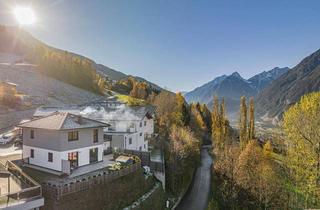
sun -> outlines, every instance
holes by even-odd
[[[20,25],[31,25],[35,23],[36,19],[35,15],[33,11],[30,7],[16,7],[13,11],[15,17],[17,21]]]

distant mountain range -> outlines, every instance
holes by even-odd
[[[298,101],[300,97],[308,93],[316,91],[320,91],[320,49],[309,56],[305,58],[297,65],[274,81],[268,86],[261,91],[258,96],[256,102],[257,112],[262,115],[270,117],[275,117],[279,119],[284,111],[291,105]]]
[[[228,112],[232,115],[233,114],[238,112],[240,99],[243,95],[247,97],[256,96],[259,92],[273,81],[289,70],[288,67],[281,68],[277,67],[269,71],[264,71],[254,76],[247,80],[241,77],[241,75],[237,72],[235,72],[230,75],[224,75],[220,76],[209,82],[185,94],[185,97],[188,102],[199,102],[208,104],[211,108],[213,96],[216,95],[221,98],[224,97],[226,102]]]

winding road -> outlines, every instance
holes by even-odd
[[[211,171],[212,159],[207,149],[210,148],[206,146],[201,148],[201,165],[198,167],[193,180],[188,190],[178,206],[177,206],[176,210],[203,210],[207,209],[211,187]]]

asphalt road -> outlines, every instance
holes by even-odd
[[[191,183],[190,187],[185,195],[176,209],[179,210],[203,210],[207,209],[211,187],[211,169],[212,159],[207,150],[208,147],[203,147],[201,151],[201,164],[197,169],[193,182]]]

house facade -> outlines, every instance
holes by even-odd
[[[61,172],[67,173],[71,170],[81,166],[95,163],[103,160],[104,141],[103,138],[103,128],[108,126],[108,124],[103,123],[77,115],[66,113],[57,112],[50,115],[32,120],[28,122],[19,125],[23,133],[23,159],[27,160],[29,164]]]
[[[114,150],[122,151],[127,150],[148,151],[150,137],[154,134],[154,118],[155,106],[137,106],[131,107],[124,104],[110,105],[110,101],[115,102],[112,100],[107,100],[108,102],[104,101],[98,102],[84,106],[64,107],[39,107],[34,114],[34,118],[37,118],[47,116],[55,112],[68,112],[77,115],[81,115],[87,118],[97,121],[109,124],[110,126],[104,129],[103,136],[104,141],[103,144],[103,149],[106,154]]]
[[[148,109],[144,106],[139,106],[141,107],[130,108],[129,113],[135,117],[125,117],[129,114],[124,113],[122,117],[121,113],[115,116],[114,119],[107,121],[111,125],[104,130],[105,136],[107,136],[107,140],[110,141],[110,147],[115,150],[129,150],[144,151],[148,151],[149,141],[148,143],[149,138],[153,135],[154,131],[154,112],[152,109]]]

